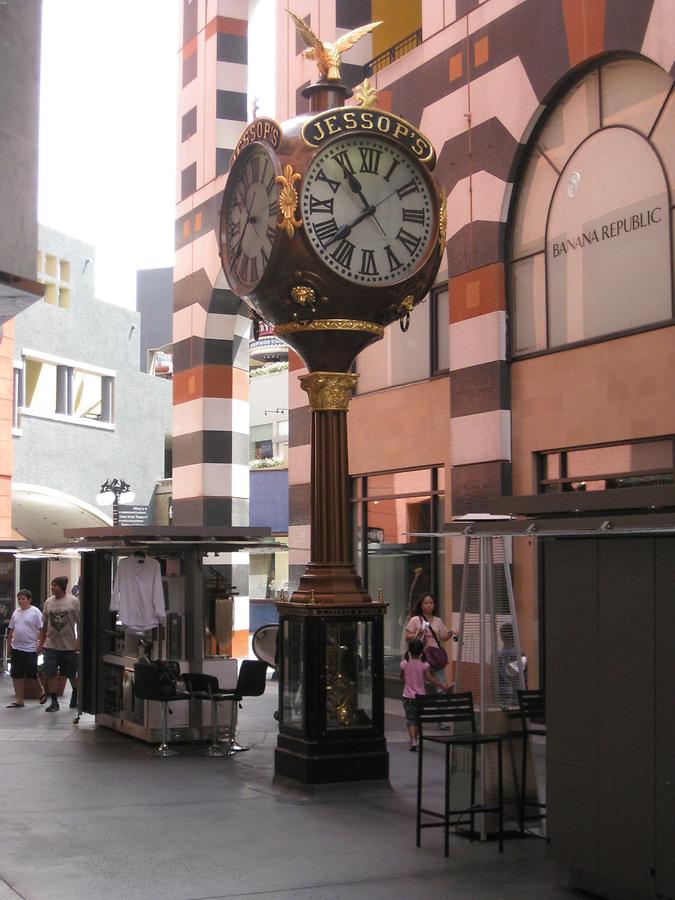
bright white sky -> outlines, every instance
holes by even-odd
[[[42,223],[95,246],[96,297],[135,309],[136,269],[173,266],[176,176],[175,163],[179,4],[172,0],[43,0],[38,220]]]

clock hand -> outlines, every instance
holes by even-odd
[[[366,209],[370,209],[371,205],[364,195],[361,183],[351,171],[336,157],[335,160],[341,168],[346,178],[348,185],[353,192],[358,195]],[[382,233],[386,238],[386,233],[375,216],[374,215],[374,220]]]
[[[324,249],[336,241],[341,240],[349,236],[354,227],[370,216],[374,214],[375,207],[371,205],[352,222],[341,226],[334,234],[331,239],[324,244]]]
[[[246,221],[242,230],[241,236],[235,249],[233,253],[232,260],[235,263],[240,253],[244,237],[248,226],[253,220],[250,209],[245,207],[246,215]],[[251,199],[251,208],[253,204],[253,196]]]

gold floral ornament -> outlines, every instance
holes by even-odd
[[[276,182],[282,186],[279,195],[279,207],[283,219],[277,223],[277,227],[284,230],[290,238],[293,238],[296,229],[302,226],[302,219],[296,219],[295,214],[299,201],[298,194],[294,186],[295,182],[300,181],[302,176],[298,173],[293,173],[292,165],[286,164],[283,175],[276,177]]]
[[[303,20],[289,10],[286,10],[294,23],[299,36],[308,48],[303,53],[304,57],[316,61],[321,77],[330,81],[340,81],[340,70],[341,54],[353,46],[356,42],[369,33],[382,22],[373,22],[355,29],[340,37],[334,42],[322,42]]]
[[[313,303],[316,299],[316,292],[312,287],[305,285],[296,285],[291,288],[290,293],[291,299],[297,304],[302,306]]]
[[[439,215],[439,243],[441,250],[445,250],[446,239],[447,235],[447,202],[445,192],[442,193]]]
[[[354,97],[357,104],[364,108],[372,108],[376,106],[378,95],[376,90],[371,86],[368,78],[365,78],[363,82],[358,85],[354,90]]]

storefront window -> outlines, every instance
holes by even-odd
[[[356,562],[369,594],[376,598],[381,590],[388,607],[384,627],[385,676],[389,694],[397,695],[401,654],[405,649],[403,629],[413,607],[424,592],[433,592],[443,610],[442,568],[439,564],[440,540],[431,536],[443,522],[444,484],[443,469],[439,467],[383,473],[354,479],[353,508]]]
[[[550,114],[536,139],[519,186],[511,233],[511,293],[513,309],[512,349],[515,355],[530,354],[625,332],[673,320],[672,246],[675,157],[675,113],[671,77],[654,64],[638,60],[622,60],[604,64],[575,85]]]
[[[675,449],[673,436],[663,439],[612,444],[583,448],[572,448],[539,454],[540,492],[549,493],[564,491],[586,492],[629,487],[675,484],[674,458]]]
[[[356,390],[359,395],[389,387],[420,381],[448,371],[450,365],[449,354],[449,315],[447,282],[433,290],[412,312],[408,332],[402,332],[398,324],[394,323],[385,329],[384,337],[372,344],[359,355],[356,366],[359,377]]]

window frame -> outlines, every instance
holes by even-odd
[[[21,434],[21,420],[25,416],[69,423],[91,428],[115,430],[115,391],[116,371],[25,348],[23,348],[20,363],[14,363],[13,422],[13,434]],[[26,406],[25,385],[25,368],[28,361],[55,366],[56,370],[56,388],[53,400],[53,412]],[[73,414],[73,385],[77,371],[101,378],[101,419],[95,419]]]
[[[675,79],[671,79],[671,85],[646,136],[630,125],[606,124],[602,105],[603,93],[602,80],[605,67],[623,61],[638,61],[660,68],[657,63],[631,53],[618,53],[605,56],[581,68],[572,81],[566,80],[552,96],[541,117],[534,128],[514,174],[514,185],[520,186],[536,151],[544,156],[557,174],[557,183],[567,163],[584,141],[593,135],[610,128],[622,127],[637,131],[648,144],[662,166],[668,190],[668,211],[670,222],[670,261],[671,273],[675,272],[675,190],[671,189],[661,154],[652,140],[652,135],[662,119],[664,111],[675,92]],[[637,326],[551,346],[549,342],[549,317],[548,272],[546,264],[546,248],[514,257],[515,227],[519,205],[520,191],[515,189],[511,200],[505,249],[507,263],[506,298],[511,321],[507,344],[509,356],[514,362],[617,339],[623,337],[670,327],[675,323],[675,275],[671,275],[671,317]],[[561,168],[548,159],[545,148],[539,145],[539,141],[553,114],[563,101],[586,79],[597,72],[597,99],[599,114],[599,127],[592,129],[580,139]],[[518,314],[514,283],[514,264],[539,256],[544,257],[544,287],[545,347],[521,352],[515,349],[516,326]],[[546,222],[549,217],[555,188],[548,200]]]
[[[572,485],[576,483],[613,480],[644,476],[670,474],[673,484],[675,484],[675,436],[666,434],[642,438],[575,446],[535,452],[536,494],[574,493]],[[606,449],[616,447],[635,447],[642,444],[663,443],[671,441],[671,464],[669,468],[656,466],[640,470],[570,475],[567,464],[567,454],[579,451]],[[550,456],[559,456],[559,475],[555,478],[546,478],[546,461]],[[549,489],[556,485],[560,486],[557,491]],[[630,485],[618,489],[625,490],[630,489]]]
[[[391,390],[419,383],[439,377],[447,377],[451,371],[449,359],[449,367],[445,369],[437,369],[438,347],[438,306],[437,299],[440,294],[447,291],[449,304],[450,300],[449,283],[446,277],[433,286],[417,306],[428,303],[429,315],[428,331],[426,344],[427,356],[427,374],[407,380],[384,385],[368,390],[359,390],[359,383],[357,382],[355,397],[366,396],[385,390]],[[358,357],[351,368],[352,372],[359,374]],[[449,321],[446,326],[448,345],[448,357],[450,356],[449,337]],[[387,328],[392,328],[400,327],[398,321],[394,321]],[[411,315],[415,315],[415,309]]]

